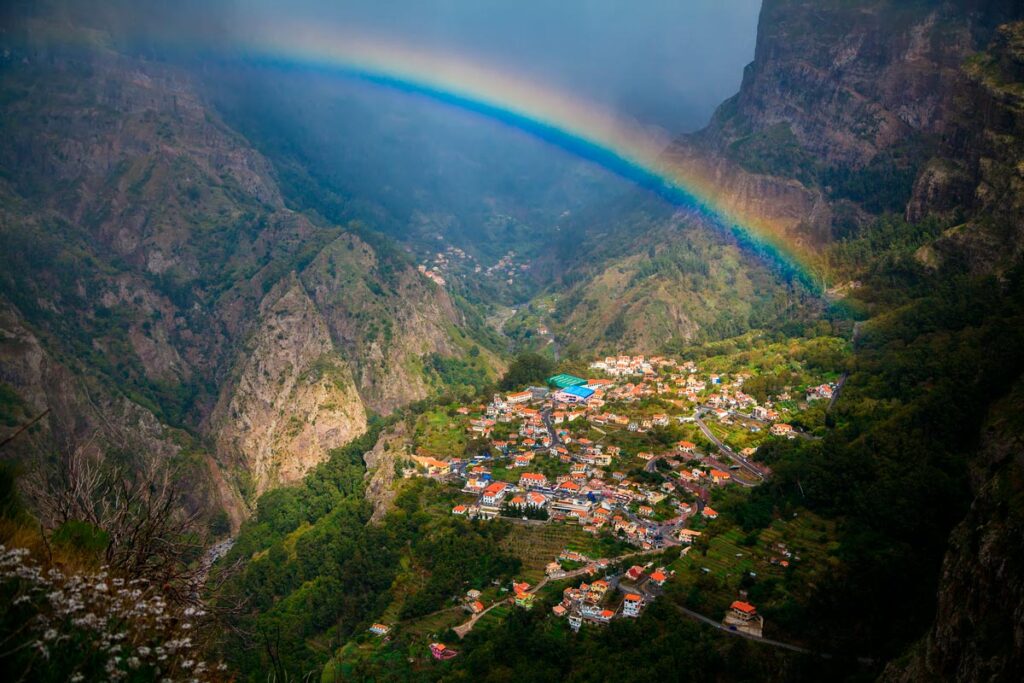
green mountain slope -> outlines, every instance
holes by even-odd
[[[104,33],[77,27],[57,45],[46,40],[51,31],[66,29],[44,17],[14,23],[0,83],[3,92],[0,152],[0,290],[5,312],[3,381],[25,404],[7,423],[50,410],[32,435],[13,445],[24,455],[87,443],[99,451],[129,424],[121,413],[139,413],[156,425],[149,448],[195,452],[197,472],[217,468],[218,494],[238,522],[244,513],[236,498],[298,476],[365,429],[367,411],[385,412],[446,389],[444,379],[428,368],[430,358],[464,359],[485,382],[500,365],[491,335],[398,252],[360,226],[337,227],[286,208],[269,163],[210,109],[184,70],[114,51]],[[302,429],[315,421],[316,437]],[[284,324],[288,314],[305,323]]]

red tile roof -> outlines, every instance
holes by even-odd
[[[742,601],[737,600],[731,604],[731,608],[738,611],[748,614],[752,614],[756,613],[756,608],[749,603]]]

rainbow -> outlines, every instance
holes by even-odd
[[[604,111],[595,106],[459,56],[409,48],[382,41],[324,32],[314,28],[275,25],[240,31],[249,38],[237,47],[248,60],[283,66],[296,66],[330,72],[405,93],[425,97],[511,126],[603,168],[654,193],[677,206],[693,211],[736,237],[745,246],[769,258],[816,290],[820,287],[812,253],[787,234],[787,226],[778,221],[745,214],[697,163],[675,159],[666,152],[669,141],[655,132]]]

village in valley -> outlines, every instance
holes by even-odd
[[[789,370],[757,368],[742,354],[727,354],[698,361],[664,356],[620,355],[597,358],[573,372],[555,374],[542,383],[495,394],[486,402],[451,404],[420,417],[418,436],[400,469],[403,479],[426,479],[448,492],[449,514],[487,525],[499,519],[514,526],[513,537],[552,536],[569,539],[545,558],[534,557],[535,566],[507,584],[470,587],[459,601],[465,617],[447,633],[461,639],[479,623],[504,616],[512,609],[534,610],[541,601],[551,620],[563,621],[571,631],[600,627],[620,619],[636,619],[669,591],[684,592],[683,584],[714,586],[703,599],[688,602],[722,629],[758,638],[770,628],[748,588],[762,579],[779,584],[804,553],[825,552],[818,543],[829,534],[819,521],[807,519],[779,520],[755,537],[719,518],[718,501],[738,500],[772,477],[772,469],[757,456],[762,445],[777,439],[819,439],[828,405],[843,386],[840,373],[792,360],[793,350],[763,347],[764,362],[787,362]],[[432,642],[431,656],[442,660],[456,656],[455,645]],[[386,639],[392,625],[377,622],[370,632]],[[835,352],[842,340],[815,340]]]

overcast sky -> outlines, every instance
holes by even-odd
[[[439,47],[572,92],[577,97],[592,100],[645,123],[658,125],[675,134],[701,127],[719,103],[737,91],[744,66],[752,59],[760,0],[340,0],[235,0],[233,12],[245,14],[247,19],[279,16],[337,26],[346,33],[358,32],[418,47]],[[244,26],[246,21],[228,22],[224,25]]]

